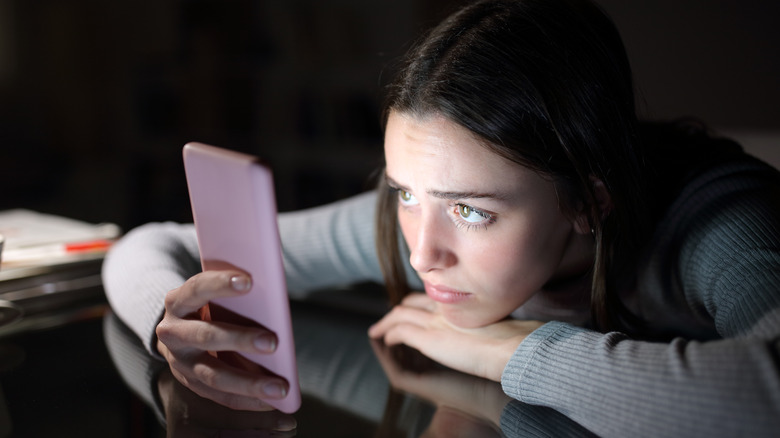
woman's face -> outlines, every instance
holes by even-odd
[[[506,317],[550,281],[581,273],[593,262],[589,230],[574,225],[560,210],[554,184],[533,171],[505,159],[486,149],[469,131],[441,116],[433,116],[421,119],[392,111],[387,122],[385,141],[386,175],[389,185],[398,192],[398,217],[402,232],[411,252],[410,262],[425,284],[425,293],[436,301],[443,315],[449,322],[461,327],[477,327],[490,324]]]

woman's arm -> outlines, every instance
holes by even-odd
[[[194,227],[190,224],[184,225],[172,223],[151,223],[132,230],[116,243],[109,252],[104,262],[102,275],[104,287],[108,300],[113,310],[142,341],[146,349],[157,357],[155,329],[163,314],[165,297],[167,292],[181,286],[186,280],[200,271],[197,243]]]
[[[198,310],[215,298],[235,296],[248,292],[251,282],[262,282],[263,278],[252,278],[239,269],[201,272],[193,225],[147,224],[129,233],[110,252],[104,266],[104,285],[113,309],[141,339],[148,351],[168,362],[174,377],[197,394],[236,409],[265,410],[270,407],[263,401],[283,397],[287,390],[286,381],[255,368],[247,369],[238,353],[273,353],[276,345],[275,337],[262,327],[200,321]],[[370,193],[323,207],[279,216],[279,221],[285,267],[291,290],[297,298],[315,289],[381,278],[374,250],[373,223],[375,204],[374,195]],[[224,357],[215,358],[208,351],[224,351]]]
[[[636,341],[621,333],[602,334],[555,322],[547,324],[526,337],[505,369],[502,380],[506,393],[524,402],[554,407],[601,435],[706,436],[767,436],[780,430],[780,280],[780,181],[775,171],[750,165],[717,170],[692,181],[668,214],[653,242],[657,247],[640,276],[641,314],[648,322],[648,328],[663,334],[676,333],[678,337],[670,342],[658,343]]]
[[[321,207],[278,215],[288,288],[292,297],[301,298],[312,290],[366,281],[382,281],[375,251],[374,230],[375,193],[371,192]],[[121,239],[110,251],[103,265],[103,283],[111,306],[124,322],[141,338],[149,351],[156,354],[156,337],[154,331],[163,314],[165,295],[201,271],[195,230],[191,224],[151,223],[134,229]]]
[[[376,192],[370,192],[323,206],[300,211],[279,214],[279,228],[283,249],[283,256],[288,288],[291,296],[299,298],[314,290],[369,281],[382,282],[382,277],[376,253],[374,221],[376,205]]]
[[[620,333],[601,334],[561,323],[552,322],[533,332],[520,346],[504,371],[502,385],[507,394],[523,402],[555,408],[601,436],[765,436],[778,430],[780,414],[780,379],[775,359],[780,353],[780,338],[748,338],[703,342],[687,341],[681,338],[667,344],[635,341]],[[770,317],[776,325],[780,321],[780,313],[776,309]]]

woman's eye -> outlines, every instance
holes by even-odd
[[[461,219],[469,223],[476,223],[481,222],[490,218],[487,214],[475,209],[474,208],[464,204],[457,204],[457,211]]]
[[[406,206],[410,206],[418,204],[418,202],[415,196],[409,192],[404,190],[400,190],[398,191],[399,195],[399,198],[401,203]]]

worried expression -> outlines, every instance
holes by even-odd
[[[436,115],[420,118],[391,111],[386,127],[385,142],[386,176],[391,189],[397,192],[399,224],[410,251],[410,263],[424,282],[426,294],[434,300],[447,321],[461,327],[480,327],[503,319],[551,281],[575,273],[588,263],[589,251],[582,242],[590,236],[562,213],[553,182],[534,171],[499,156],[485,147],[471,132],[444,117]]]

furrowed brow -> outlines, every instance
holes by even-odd
[[[397,189],[407,191],[408,189],[404,186],[400,184],[385,173],[385,178],[387,185],[395,189]]]
[[[504,200],[509,197],[499,193],[463,191],[447,191],[429,190],[428,193],[432,196],[443,199],[455,200],[460,199],[484,199],[486,198],[498,200]]]
[[[430,190],[426,192],[432,196],[437,198],[450,200],[467,199],[493,199],[501,201],[509,199],[508,195],[501,193],[484,192],[464,191],[450,191]],[[386,181],[389,186],[401,190],[408,191],[408,188],[394,180],[389,176],[385,174]]]

